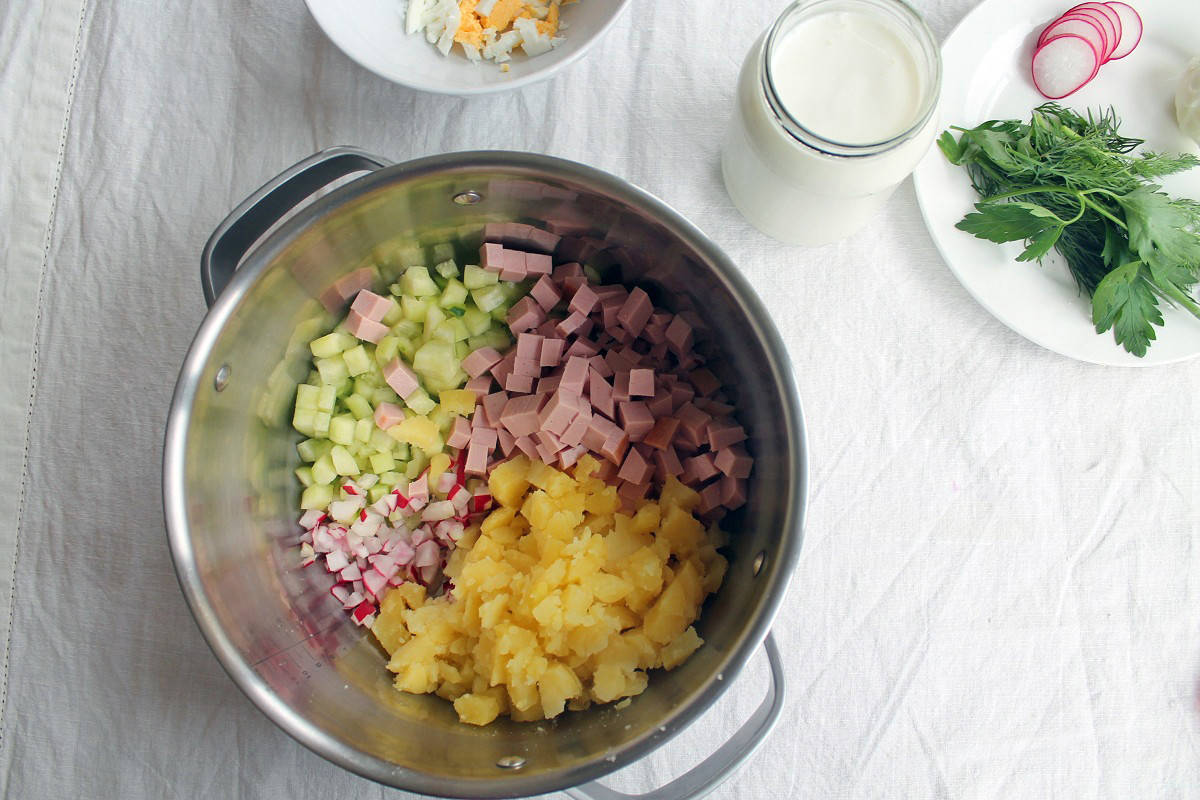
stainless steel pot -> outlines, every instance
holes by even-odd
[[[234,681],[267,716],[304,745],[346,769],[393,787],[445,797],[514,797],[563,789],[574,798],[625,798],[593,781],[659,748],[719,697],[760,643],[765,644],[773,679],[767,697],[743,728],[704,763],[644,798],[700,798],[733,772],[759,745],[779,715],[784,691],[779,655],[768,633],[800,551],[807,484],[806,439],[798,394],[782,342],[763,306],[729,259],[693,225],[657,199],[613,176],[558,158],[516,153],[457,153],[392,166],[353,148],[334,148],[301,162],[261,188],[220,225],[203,254],[202,281],[210,307],[183,366],[169,415],[164,458],[164,502],[169,541],[180,583],[205,638]],[[733,391],[756,458],[748,505],[728,519],[730,571],[696,625],[706,644],[678,670],[653,672],[648,690],[626,707],[598,706],[542,725],[501,720],[483,729],[460,724],[450,705],[437,697],[403,694],[393,689],[382,649],[351,622],[328,591],[326,574],[298,569],[296,456],[289,412],[296,385],[307,374],[307,342],[336,322],[316,299],[333,281],[364,264],[395,272],[437,242],[457,241],[465,253],[477,247],[482,223],[493,220],[540,222],[565,215],[586,217],[595,235],[621,246],[604,251],[608,266],[650,291],[656,302],[678,311],[691,308],[702,323],[697,338],[716,372]],[[261,235],[320,188],[364,170],[371,173],[343,185],[296,213],[258,244]]]

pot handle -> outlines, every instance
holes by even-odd
[[[205,246],[201,260],[201,281],[206,304],[210,307],[229,282],[242,258],[263,234],[307,197],[338,179],[355,172],[370,171],[389,166],[390,162],[353,147],[340,146],[323,150],[297,163],[263,185],[229,214],[215,230]]]
[[[645,794],[630,795],[615,791],[595,782],[564,790],[566,795],[577,800],[697,800],[707,795],[732,775],[759,747],[773,728],[782,711],[785,683],[780,654],[772,635],[768,633],[763,643],[769,661],[770,679],[766,697],[755,712],[732,737],[704,762],[665,785]]]

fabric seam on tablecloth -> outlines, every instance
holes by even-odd
[[[0,602],[8,605],[3,624],[3,658],[0,664],[0,744],[4,738],[10,651],[20,534],[26,508],[30,427],[37,386],[38,353],[37,336],[41,321],[42,295],[49,258],[83,36],[88,1],[48,0],[43,27],[44,37],[35,48],[29,107],[16,148],[24,163],[19,174],[32,174],[31,187],[18,186],[12,214],[12,256],[7,265],[15,287],[5,300],[6,314],[32,313],[32,325],[13,326],[28,332],[26,343],[15,343],[11,352],[0,352],[0,375],[26,375],[24,425],[20,442],[20,489],[16,496],[16,523],[10,543],[0,541],[0,563],[7,561],[9,574]],[[24,167],[43,158],[53,165],[48,175],[40,175],[38,167]],[[21,248],[40,238],[41,248],[22,254]],[[42,114],[35,104],[41,97],[50,113]],[[23,231],[26,242],[18,239]]]

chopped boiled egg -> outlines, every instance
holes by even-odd
[[[455,42],[461,46],[464,54],[471,62],[487,59],[500,63],[510,60],[512,51],[519,46],[529,57],[540,55],[558,46],[563,40],[556,35],[568,26],[559,20],[560,4],[578,0],[409,0],[405,13],[405,26],[408,33],[423,32],[431,43],[435,44],[443,55],[448,55]]]

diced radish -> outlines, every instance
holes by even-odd
[[[382,549],[384,541],[378,534],[370,537],[364,541],[369,554],[374,554],[379,553]]]
[[[1093,44],[1097,52],[1103,53],[1109,51],[1109,44],[1105,28],[1094,18],[1089,15],[1081,15],[1077,16],[1067,15],[1056,20],[1046,27],[1038,41],[1039,47],[1052,37],[1067,34],[1075,34],[1083,37]]]
[[[447,494],[456,483],[456,475],[448,471],[442,473],[438,480],[437,487],[437,492],[443,495]]]
[[[409,497],[414,502],[419,501],[428,502],[429,498],[428,481],[428,472],[423,472],[419,478],[409,484]]]
[[[371,488],[377,483],[379,479],[377,475],[368,473],[361,476],[358,481],[359,488],[364,491]]]
[[[1048,39],[1035,53],[1032,60],[1032,79],[1039,92],[1051,99],[1059,99],[1071,94],[1089,82],[1098,71],[1101,59],[1095,47],[1085,38],[1072,34],[1066,34]]]
[[[360,567],[357,563],[348,565],[339,572],[341,580],[350,583],[361,579],[362,576]]]
[[[428,586],[436,575],[440,568],[440,564],[436,563],[428,566],[418,568],[418,581],[424,585]]]
[[[352,614],[356,622],[361,622],[369,615],[373,614],[377,607],[365,600],[353,609]]]
[[[377,597],[386,585],[388,579],[374,569],[363,573],[363,582],[368,596],[373,596]]]
[[[318,509],[310,509],[303,514],[299,520],[299,525],[308,530],[315,528],[325,517],[325,512]]]
[[[406,542],[400,541],[395,545],[390,554],[395,558],[396,562],[403,566],[411,562],[415,554],[414,548]]]
[[[473,498],[473,504],[472,509],[474,513],[481,513],[490,508],[492,500],[490,494],[476,494]]]
[[[435,566],[441,563],[441,556],[440,549],[435,541],[430,540],[422,543],[416,547],[412,564],[419,569],[433,565]]]
[[[453,503],[446,501],[437,501],[430,504],[422,513],[422,520],[427,521],[440,521],[454,516],[455,510]]]
[[[433,535],[431,529],[426,525],[423,526],[414,531],[411,537],[410,542],[411,546],[415,548],[424,543],[432,539]]]
[[[398,586],[405,582],[406,578],[403,573],[398,572],[389,579],[388,585],[393,587]]]
[[[345,604],[351,593],[347,587],[341,584],[335,584],[330,590],[332,595],[341,603]]]
[[[316,528],[313,533],[313,545],[315,550],[319,552],[326,553],[335,548],[336,542],[331,533],[326,528]]]
[[[349,495],[356,496],[363,494],[353,482],[347,481],[342,487],[342,491]]]
[[[393,509],[392,499],[393,495],[386,495],[370,506],[370,510],[380,515],[385,517],[389,515]]]
[[[339,550],[334,550],[326,555],[326,567],[329,572],[339,572],[349,566],[349,562],[345,554]]]
[[[348,610],[357,606],[364,601],[364,597],[360,592],[352,591],[343,603],[343,607]]]
[[[1110,56],[1111,60],[1121,59],[1130,54],[1140,42],[1143,32],[1143,23],[1141,18],[1134,8],[1123,2],[1106,2],[1105,5],[1117,14],[1122,24],[1122,34],[1120,42]]]

